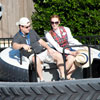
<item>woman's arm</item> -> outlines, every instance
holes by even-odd
[[[64,27],[67,33],[69,45],[81,45],[83,43],[80,43],[77,39],[73,38],[73,37],[69,28],[68,27]]]

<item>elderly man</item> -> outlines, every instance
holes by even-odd
[[[18,22],[15,24],[19,26],[19,30],[15,35],[13,39],[12,45],[14,49],[19,49],[23,48],[23,55],[29,58],[34,64],[34,54],[32,50],[32,53],[28,53],[29,50],[30,52],[32,47],[37,54],[37,58],[36,56],[37,62],[37,72],[40,79],[40,81],[44,81],[42,73],[42,69],[41,65],[44,61],[47,62],[52,62],[56,61],[58,67],[60,72],[60,75],[61,79],[64,79],[64,71],[63,60],[62,55],[58,52],[49,47],[45,41],[39,37],[35,31],[31,29],[31,25],[29,19],[25,17],[21,17],[23,18],[20,18],[19,22]]]

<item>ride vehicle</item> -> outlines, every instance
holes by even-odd
[[[11,46],[11,39],[4,38],[0,40],[0,45],[1,49],[0,56],[0,80],[1,82],[0,87],[2,88],[1,90],[1,94],[6,98],[8,94],[9,98],[11,98],[14,96],[15,99],[18,94],[20,99],[25,97],[30,96],[31,100],[33,98],[43,98],[39,100],[53,100],[55,94],[55,100],[60,100],[59,98],[63,98],[65,99],[67,95],[68,96],[67,98],[66,100],[70,100],[69,98],[74,98],[73,96],[74,94],[75,96],[75,98],[81,98],[81,99],[86,98],[84,95],[84,93],[88,92],[89,94],[89,98],[92,98],[91,94],[93,91],[93,94],[96,94],[98,90],[100,93],[100,87],[99,85],[100,81],[99,76],[100,78],[100,67],[99,69],[100,63],[100,48],[99,44],[100,36],[86,36],[84,37],[76,37],[80,39],[80,40],[85,39],[83,42],[85,41],[87,43],[83,45],[93,49],[94,53],[94,56],[92,64],[87,68],[84,69],[78,68],[73,75],[76,79],[77,80],[69,80],[59,81],[59,72],[55,64],[56,63],[44,63],[43,66],[43,72],[44,78],[46,82],[44,82],[42,83],[38,81],[38,76],[36,72],[36,68],[35,71],[32,67],[32,63],[31,65],[29,61],[26,57],[21,56],[21,51],[17,50],[13,50]],[[82,97],[78,96],[74,93],[80,94],[80,93],[84,96]],[[98,98],[99,96],[99,94],[95,96],[93,98]],[[93,87],[92,89],[89,87]],[[17,92],[21,92],[21,94],[19,93]],[[69,94],[67,93],[68,91],[69,93]],[[72,96],[70,96],[68,95],[72,95]],[[36,67],[36,62],[35,65]],[[3,91],[6,90],[5,92]],[[10,85],[9,83],[10,81]],[[72,88],[73,86],[73,90]]]

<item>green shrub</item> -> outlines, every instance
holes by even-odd
[[[87,35],[100,35],[100,0],[33,0],[34,4],[35,3],[34,7],[35,7],[36,12],[33,13],[32,18],[32,24],[33,28],[37,31],[40,36],[43,36],[44,34],[44,30],[50,30],[50,16],[54,14],[56,14],[60,16],[61,20],[61,26],[66,26],[70,28],[73,35],[74,36],[78,36],[78,35],[82,36]]]

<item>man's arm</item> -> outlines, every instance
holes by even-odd
[[[50,48],[46,42],[42,39],[41,39],[38,41],[44,48],[49,49],[50,49]]]
[[[13,43],[12,45],[13,49],[17,50],[18,49],[24,48],[24,50],[30,50],[31,47],[29,45],[25,44]]]
[[[48,44],[42,39],[41,38],[38,42],[45,48],[47,49],[49,54],[52,56],[54,56],[54,55],[56,51],[48,46]]]
[[[17,49],[15,50],[23,48],[23,45],[22,44],[14,43],[12,45],[13,49]]]

